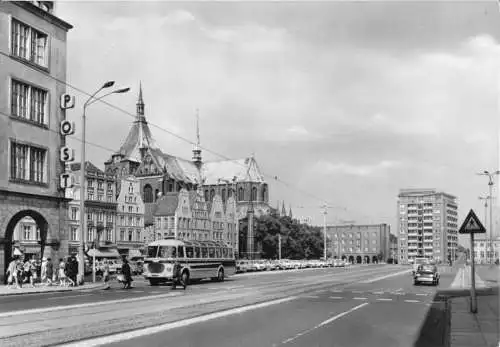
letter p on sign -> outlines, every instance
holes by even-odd
[[[69,109],[74,107],[75,105],[75,97],[68,94],[62,94],[61,96],[60,105],[61,109]]]

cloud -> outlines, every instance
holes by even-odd
[[[335,164],[330,162],[322,161],[318,162],[313,168],[313,170],[324,174],[334,174],[349,175],[360,176],[365,177],[375,175],[386,172],[388,170],[396,168],[401,166],[401,163],[395,161],[387,160],[383,160],[380,162],[375,164],[369,165],[363,164],[359,165],[349,164],[344,162]]]

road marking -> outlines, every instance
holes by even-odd
[[[392,299],[390,298],[378,298],[375,300],[380,301],[392,301]]]
[[[363,293],[363,291],[352,291],[352,293],[359,293],[357,294],[362,293]]]
[[[363,297],[354,297],[353,300],[367,300],[367,298]]]
[[[135,290],[131,292],[135,293],[144,293],[144,291],[142,290]]]
[[[405,302],[412,303],[417,303],[421,301],[417,300],[404,300]]]
[[[366,284],[371,283],[382,280],[388,278],[398,276],[404,274],[408,274],[408,270],[405,270],[398,272],[382,276],[367,280],[358,283]]]
[[[324,326],[349,314],[369,304],[367,303],[363,303],[337,315],[330,318],[326,320],[314,327],[310,329],[304,331],[290,338],[283,341],[282,340],[282,344],[285,344],[291,342],[295,340],[299,337],[308,333],[314,330]]]
[[[343,290],[333,289],[334,290],[330,290],[330,291],[335,293],[339,293],[343,292]]]
[[[63,296],[59,296],[55,297],[47,298],[47,300],[56,300],[68,298],[83,297],[90,296],[93,294],[81,294],[77,295],[73,295]]]
[[[67,347],[74,346],[84,347],[89,346],[98,346],[115,343],[144,336],[150,336],[162,332],[195,324],[204,322],[215,319],[265,307],[283,303],[297,299],[296,295],[284,298],[265,302],[257,304],[240,307],[218,312],[196,317],[186,319],[157,326],[126,332],[121,332],[117,334],[107,336],[98,338],[90,339],[62,345]]]
[[[341,299],[344,297],[336,296],[331,296],[328,298],[333,299]]]
[[[300,297],[305,298],[317,298],[315,299],[319,298],[319,296],[313,295],[305,295]]]
[[[415,295],[420,296],[427,296],[430,294],[426,293],[418,293]]]
[[[382,291],[378,291],[376,292],[372,292],[372,294],[380,295],[385,293]]]
[[[35,314],[49,312],[64,310],[69,310],[77,308],[81,308],[90,307],[120,303],[127,303],[131,302],[149,300],[159,298],[163,298],[175,296],[179,294],[172,293],[167,294],[146,296],[136,298],[132,298],[112,300],[93,302],[80,304],[68,305],[63,305],[43,308],[22,310],[16,311],[6,312],[0,313],[0,318],[23,315],[28,314]]]
[[[163,293],[165,292],[159,291],[153,291],[150,293],[154,294],[158,294]]]

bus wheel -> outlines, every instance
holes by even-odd
[[[224,280],[224,271],[223,269],[219,269],[217,279],[218,282],[223,282]]]
[[[150,279],[149,281],[151,286],[157,286],[159,283],[160,282],[156,279]]]
[[[184,271],[182,274],[182,281],[184,289],[186,288],[189,283],[189,275],[188,271]]]

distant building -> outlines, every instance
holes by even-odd
[[[369,225],[349,225],[327,226],[327,234],[332,241],[330,248],[334,259],[345,259],[352,263],[368,263],[377,262],[380,257],[380,261],[385,261],[389,258],[390,252],[390,226],[387,224],[373,224]]]
[[[491,259],[493,263],[499,258],[500,248],[500,237],[495,238],[490,242],[489,238],[479,237],[481,238],[475,238],[474,243],[474,257],[475,263],[480,264],[489,264]]]
[[[398,245],[399,263],[406,264],[413,261],[417,257],[423,257],[440,262],[456,258],[458,243],[457,207],[456,197],[447,193],[439,192],[434,189],[401,189],[398,198]]]
[[[118,255],[114,241],[116,240],[115,233],[115,225],[117,212],[116,189],[116,181],[114,177],[105,173],[87,160],[85,167],[86,190],[83,194],[85,211],[85,228],[84,233],[85,237],[84,241],[88,248],[93,248],[94,244],[100,253],[96,256]],[[71,200],[69,203],[69,218],[68,222],[69,230],[69,254],[77,254],[80,241],[80,202],[81,196],[80,163],[75,163],[70,165],[71,170],[75,176],[75,184],[74,188],[66,189],[66,197]]]
[[[312,224],[312,217],[308,216],[299,216],[297,219],[299,223],[304,224],[310,224],[308,225]]]
[[[118,191],[117,198],[117,208],[116,231],[116,235],[112,241],[116,242],[119,254],[131,258],[141,256],[145,243],[147,237],[144,231],[144,205],[141,194],[139,180],[132,176],[122,176],[121,180],[117,186]]]
[[[32,259],[32,257],[39,258],[41,254],[40,243],[41,240],[40,235],[40,229],[34,219],[28,216],[26,216],[19,221],[16,226],[14,231],[13,238],[13,247],[17,248],[24,254],[27,259]]]
[[[40,242],[33,242],[28,253],[53,257],[67,255],[66,226],[66,219],[60,211],[67,208],[67,201],[60,187],[60,174],[65,170],[59,159],[60,148],[65,145],[65,138],[54,130],[59,128],[60,122],[66,119],[66,112],[61,108],[60,99],[66,92],[67,33],[73,27],[55,15],[53,1],[0,1],[0,102],[0,283],[6,279],[5,272],[13,254],[13,235],[16,224],[25,217],[30,216],[40,231]]]

